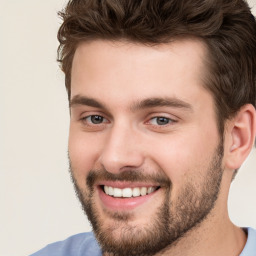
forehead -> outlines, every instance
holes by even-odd
[[[142,69],[147,63],[146,67],[150,67],[150,64],[156,64],[153,66],[164,66],[165,64],[170,65],[170,61],[175,61],[176,68],[191,68],[196,74],[198,70],[197,67],[201,70],[204,58],[206,57],[207,49],[205,44],[202,40],[195,38],[183,38],[181,39],[177,39],[169,43],[164,44],[148,45],[124,41],[118,41],[98,40],[80,43],[77,48],[73,59],[72,72],[79,66],[83,66],[99,68],[105,65],[106,61],[113,64],[117,63],[120,65],[138,64]],[[192,60],[196,65],[190,65]],[[173,69],[173,65],[169,67]]]
[[[86,96],[100,98],[104,101],[107,95],[109,100],[113,100],[117,103],[121,104],[125,102],[129,99],[166,96],[193,99],[193,94],[201,91],[205,91],[203,84],[206,69],[204,64],[204,60],[206,56],[206,48],[203,42],[197,39],[180,39],[169,43],[151,46],[121,41],[117,41],[113,42],[100,40],[81,43],[77,49],[73,61],[71,76],[71,98],[79,94],[86,94]]]

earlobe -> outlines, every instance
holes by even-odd
[[[255,108],[250,104],[248,104],[243,106],[229,124],[230,125],[229,129],[229,135],[230,139],[228,144],[227,153],[226,164],[226,168],[234,170],[239,168],[245,160],[249,154],[254,144],[256,131],[256,113]]]

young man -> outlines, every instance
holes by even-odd
[[[76,235],[64,241],[50,245],[33,255],[80,256],[106,255],[129,256],[133,255],[246,256],[256,255],[256,231],[251,228],[239,228],[229,220],[227,202],[230,185],[237,171],[250,152],[254,142],[256,130],[256,115],[255,111],[256,95],[255,77],[256,59],[256,23],[247,4],[241,0],[101,0],[74,0],[69,2],[62,16],[64,21],[59,31],[59,60],[66,77],[66,84],[70,105],[70,129],[69,146],[70,170],[77,194],[93,228],[93,232]]]

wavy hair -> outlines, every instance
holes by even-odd
[[[220,133],[224,133],[224,120],[232,117],[242,106],[248,103],[256,106],[256,22],[247,3],[242,0],[70,0],[63,11],[58,12],[63,21],[58,33],[58,39],[60,44],[58,50],[58,60],[65,75],[66,88],[70,100],[72,60],[77,47],[80,42],[100,39],[113,40],[126,40],[133,42],[150,45],[167,43],[179,37],[196,37],[203,41],[208,49],[207,63],[208,71],[205,87],[211,92],[214,98]]]

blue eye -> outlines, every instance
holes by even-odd
[[[87,118],[83,118],[88,122],[94,124],[100,124],[104,122],[105,122],[105,118],[101,116],[97,115],[91,115],[89,116],[85,117]]]
[[[169,124],[171,121],[172,123],[172,120],[168,118],[164,117],[155,117],[150,120],[153,125],[159,125],[161,126]]]

